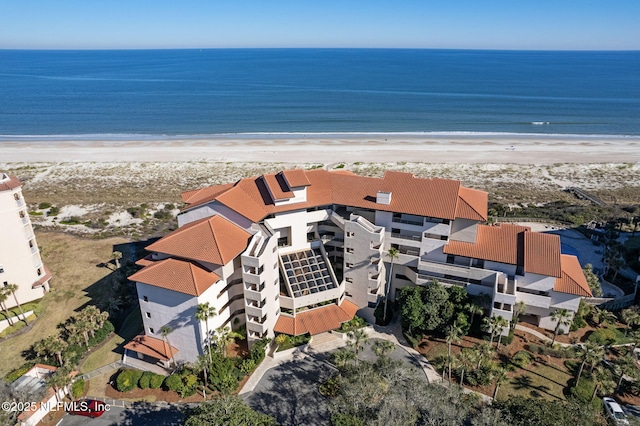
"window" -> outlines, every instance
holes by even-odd
[[[353,263],[346,263],[345,267],[346,266],[348,268],[349,268],[353,267]]]
[[[151,313],[150,312],[146,312],[146,316],[147,318],[151,318]]]
[[[21,200],[20,199],[20,197],[18,193],[14,193],[14,199],[17,201]]]
[[[155,332],[153,328],[149,327],[149,332],[152,334],[156,333]]]
[[[346,251],[346,253],[352,254],[354,253],[354,249],[349,247],[345,249]]]
[[[37,270],[37,275],[40,276],[42,275],[42,271],[39,267]]]
[[[277,250],[277,246],[274,246],[273,248],[273,252],[274,254]]]
[[[279,298],[279,294],[278,292],[275,296],[274,301],[277,301]]]
[[[347,277],[346,279],[345,277],[345,281],[348,283],[353,283],[353,279],[351,277]]]
[[[144,302],[148,302],[148,296],[143,296],[143,300]]]
[[[455,257],[456,256],[448,254],[450,255],[447,255],[446,262],[448,264],[453,264],[455,260]]]
[[[3,265],[0,265],[0,273],[4,273],[4,269]]]
[[[355,233],[353,232],[347,232],[346,235],[347,238],[353,238],[355,235]]]

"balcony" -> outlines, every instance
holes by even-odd
[[[421,241],[422,239],[422,234],[420,233],[412,233],[406,232],[402,233],[396,233],[392,232],[391,235],[394,238],[404,239],[408,240],[417,241]]]
[[[257,324],[261,324],[261,325],[265,323],[267,319],[267,315],[265,315],[261,318],[256,316],[249,316],[248,319],[250,323]]]
[[[393,217],[392,222],[396,223],[407,224],[417,226],[423,226],[424,222],[423,220],[413,219],[407,219],[403,218]]]
[[[16,203],[18,207],[23,207],[25,204],[24,199],[19,197],[17,198],[16,199]]]
[[[263,299],[263,300],[259,302],[253,299],[246,298],[246,306],[249,307],[257,308],[262,309],[266,304],[266,299]]]
[[[540,308],[548,309],[550,306],[551,299],[549,296],[526,293],[521,291],[516,291],[517,301],[523,301],[527,305]]]

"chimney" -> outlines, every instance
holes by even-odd
[[[390,206],[392,193],[390,192],[378,191],[377,194],[376,201],[378,204],[389,205]]]

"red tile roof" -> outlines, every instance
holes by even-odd
[[[575,256],[561,254],[561,277],[556,278],[553,290],[557,292],[572,294],[585,297],[592,297],[592,292],[587,282],[579,262]]]
[[[519,237],[525,232],[529,232],[531,228],[509,224],[500,224],[496,226],[478,225],[476,240],[474,243],[455,241],[451,241],[442,248],[444,253],[508,264],[516,265],[524,263],[518,257],[522,250],[519,246]]]
[[[277,185],[272,181],[278,182],[276,176],[285,176],[292,171],[285,171],[278,175],[267,175],[263,177],[242,179],[225,191],[214,197],[201,198],[195,195],[188,196],[190,208],[215,200],[254,222],[258,222],[268,215],[289,210],[335,204],[448,219],[459,217],[483,221],[487,215],[487,193],[481,191],[463,190],[459,181],[442,179],[427,179],[417,178],[408,173],[394,172],[387,172],[383,178],[376,178],[359,176],[352,173],[340,173],[317,169],[303,172],[310,184],[307,188],[306,201],[289,205],[274,206],[269,188],[277,200],[289,197],[281,183]],[[389,205],[377,204],[376,199],[377,191],[392,192],[392,199]]]
[[[286,180],[286,181],[290,188],[306,186],[310,186],[311,184],[306,175],[304,170],[300,169],[293,169],[289,170],[286,170],[282,172]]]
[[[32,289],[39,287],[44,286],[44,284],[52,278],[52,274],[50,270],[45,266],[43,264],[44,272],[44,276],[36,281],[32,284]]]
[[[205,202],[213,200],[218,195],[224,192],[235,185],[232,183],[228,183],[226,184],[216,185],[194,190],[183,192],[181,195],[181,197],[185,203],[190,203],[197,199],[200,202]]]
[[[6,175],[9,179],[5,181],[0,182],[0,191],[5,191],[12,190],[21,186],[22,184],[18,178],[12,175]],[[0,172],[0,179],[2,179],[4,174]]]
[[[142,269],[129,277],[130,280],[194,296],[199,296],[220,279],[218,275],[203,268],[191,262],[169,258],[154,263]]]
[[[276,174],[266,174],[262,176],[270,193],[271,197],[274,201],[283,200],[289,199],[294,197],[293,193],[289,187],[284,177],[281,173]]]
[[[503,223],[495,226],[479,225],[475,243],[456,241],[450,241],[443,249],[444,253],[514,265],[523,266],[525,272],[557,277],[561,277],[560,250],[560,239],[558,235],[531,232],[529,227]]]
[[[166,361],[171,360],[171,352],[172,350],[174,357],[177,352],[178,354],[178,349],[171,345],[171,351],[169,349],[169,345],[163,339],[159,339],[142,334],[137,336],[124,346],[124,348],[158,359]]]
[[[353,318],[359,307],[350,301],[345,299],[340,306],[333,304],[310,310],[299,313],[294,317],[281,314],[274,328],[275,332],[293,335],[300,335],[308,333],[314,335],[338,328],[344,322],[348,321]]]
[[[218,214],[211,217],[188,223],[148,246],[146,250],[193,260],[221,265],[225,265],[236,257],[246,249],[251,234]]]
[[[561,245],[559,235],[531,232],[524,232],[524,270],[527,272],[556,277],[561,277]]]

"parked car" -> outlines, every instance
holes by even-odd
[[[90,400],[83,400],[75,401],[67,407],[67,412],[72,415],[78,415],[93,418],[99,417],[103,415],[105,411],[109,411],[109,406],[105,403],[101,401],[88,399]]]
[[[611,421],[614,425],[629,425],[629,421],[626,415],[619,404],[617,403],[615,399],[608,397],[604,397],[603,400],[605,410],[607,416]]]

